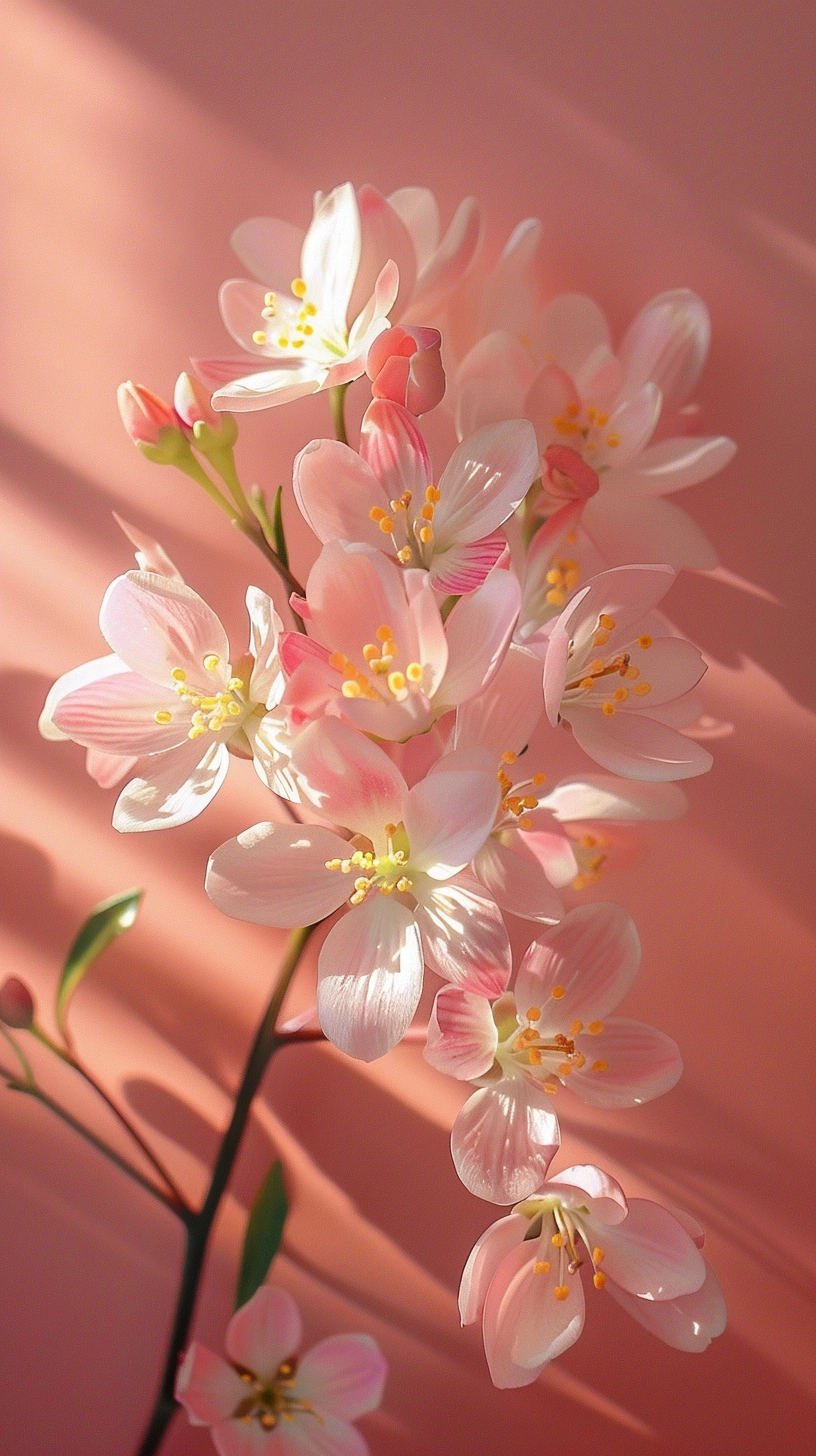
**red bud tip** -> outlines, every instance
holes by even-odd
[[[177,380],[174,391],[174,407],[182,423],[190,429],[199,421],[217,430],[223,422],[211,405],[211,392],[194,376],[182,371]]]
[[[33,997],[24,982],[15,977],[10,977],[0,987],[0,1021],[16,1029],[29,1029],[33,1023],[35,1008]]]
[[[168,427],[178,431],[180,422],[175,410],[152,391],[129,381],[120,385],[117,391],[117,402],[124,427],[134,444],[156,446],[159,442],[161,431]]]

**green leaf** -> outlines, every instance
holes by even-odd
[[[288,568],[289,562],[282,517],[282,486],[279,486],[275,495],[273,510],[273,528],[275,549],[284,566]]]
[[[245,1237],[235,1299],[235,1310],[244,1305],[264,1282],[271,1263],[280,1246],[289,1206],[284,1186],[281,1161],[276,1159],[262,1185],[250,1211]]]
[[[67,1011],[72,995],[94,961],[111,942],[134,924],[143,890],[137,888],[103,902],[95,908],[78,933],[67,955],[57,991],[55,1008],[57,1025],[64,1036]]]

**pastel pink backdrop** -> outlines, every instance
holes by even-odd
[[[461,1095],[408,1046],[367,1067],[325,1049],[286,1050],[272,1066],[216,1235],[195,1331],[218,1348],[227,1317],[246,1206],[275,1151],[283,1156],[295,1206],[276,1275],[304,1305],[309,1337],[351,1328],[373,1332],[392,1362],[384,1408],[362,1424],[378,1456],[505,1452],[515,1446],[710,1456],[729,1450],[805,1451],[814,1368],[806,1292],[812,1255],[812,922],[814,425],[816,290],[812,8],[741,0],[584,0],[573,8],[551,0],[414,0],[409,4],[216,1],[3,0],[3,313],[0,329],[4,604],[2,968],[28,978],[47,1006],[61,954],[92,903],[137,883],[148,890],[137,928],[105,958],[76,999],[74,1026],[85,1055],[133,1111],[191,1194],[198,1195],[281,944],[276,934],[223,919],[200,888],[207,852],[268,812],[253,772],[236,772],[203,819],[169,834],[121,837],[110,828],[111,798],[84,776],[81,750],[41,742],[35,721],[50,680],[101,649],[95,618],[106,583],[130,562],[112,507],[160,539],[241,640],[245,582],[269,585],[265,566],[184,479],[146,463],[123,436],[114,387],[129,376],[166,393],[189,354],[223,349],[216,289],[235,270],[227,240],[237,221],[262,211],[307,222],[312,190],[344,181],[433,186],[446,214],[470,191],[485,200],[494,250],[521,217],[538,214],[546,225],[545,291],[593,291],[620,328],[654,292],[684,284],[701,291],[713,312],[714,344],[700,392],[706,424],[740,442],[734,465],[685,497],[733,576],[683,578],[670,599],[673,616],[711,655],[705,702],[737,731],[716,744],[713,774],[691,783],[689,817],[651,836],[649,858],[597,887],[632,911],[645,941],[644,970],[628,1007],[680,1041],[687,1067],[678,1089],[648,1108],[609,1115],[565,1106],[565,1161],[600,1160],[632,1190],[683,1205],[702,1219],[730,1308],[730,1328],[703,1358],[666,1350],[599,1295],[580,1343],[525,1392],[492,1390],[474,1331],[459,1331],[454,1296],[462,1261],[492,1212],[457,1185],[446,1142]],[[151,1402],[179,1264],[180,1234],[171,1217],[36,1106],[2,1091],[2,1377],[0,1446],[10,1456],[130,1456]],[[330,432],[324,396],[241,421],[244,474],[270,488],[288,479],[293,454],[309,436]],[[204,1456],[209,1438],[178,1419],[167,1456]],[[65,1077],[42,1073],[115,1141],[119,1135]],[[293,1010],[309,1004],[311,964],[290,994]]]

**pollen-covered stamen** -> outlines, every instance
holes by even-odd
[[[404,826],[389,824],[384,827],[388,850],[382,855],[376,855],[373,850],[356,850],[346,859],[333,858],[324,862],[327,870],[349,874],[356,869],[358,873],[353,883],[353,892],[349,898],[349,904],[355,906],[363,903],[369,893],[375,890],[386,896],[394,892],[407,893],[413,888],[413,881],[406,872],[408,855],[407,850],[394,847],[394,836],[401,835],[404,840]]]
[[[255,1420],[263,1431],[273,1431],[281,1421],[291,1422],[297,1414],[309,1414],[323,1425],[323,1418],[314,1410],[310,1401],[298,1397],[296,1393],[295,1360],[291,1359],[281,1363],[273,1378],[263,1381],[252,1371],[237,1364],[232,1365],[247,1388],[247,1395],[240,1400],[232,1412],[231,1419],[250,1427]]]
[[[170,673],[177,695],[193,709],[188,737],[194,739],[209,732],[219,732],[226,727],[234,730],[238,725],[238,721],[246,716],[250,706],[244,696],[246,683],[242,677],[229,676],[226,683],[219,691],[209,695],[188,687],[186,670],[176,666]],[[221,659],[218,654],[212,653],[204,655],[202,665],[208,673],[220,675]],[[173,721],[173,715],[165,708],[154,713],[154,719],[158,724],[165,725]]]
[[[584,405],[574,401],[569,403],[563,413],[552,418],[552,425],[564,442],[583,455],[591,458],[603,445],[613,450],[620,446],[620,436],[614,431],[608,431],[609,414],[591,405]]]
[[[554,558],[551,566],[546,574],[546,578],[549,588],[545,595],[546,602],[551,605],[560,606],[565,602],[567,597],[579,583],[580,575],[578,564],[574,559]]]
[[[600,877],[608,859],[609,840],[598,833],[586,833],[571,841],[574,855],[580,871],[572,881],[572,889],[582,890],[596,883]]]
[[[526,830],[533,828],[533,821],[529,816],[529,811],[539,808],[541,800],[538,794],[522,792],[526,790],[540,788],[546,780],[546,774],[539,772],[514,784],[504,767],[505,764],[512,765],[516,760],[516,755],[510,750],[502,755],[497,772],[497,776],[502,795],[493,832],[499,832],[510,828]]]

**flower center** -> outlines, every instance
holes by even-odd
[[[583,455],[590,458],[603,446],[615,450],[620,444],[620,436],[613,431],[606,432],[610,415],[594,406],[572,401],[562,414],[552,417],[552,424],[562,441],[566,443]]]
[[[292,298],[279,299],[275,292],[270,291],[265,294],[261,316],[266,326],[252,333],[253,342],[262,347],[270,341],[281,349],[297,351],[304,350],[309,353],[308,345],[313,341],[341,359],[348,352],[348,336],[326,328],[321,321],[319,308],[308,296],[308,285],[302,277],[292,279],[290,286]]]
[[[349,898],[349,905],[361,905],[371,891],[377,890],[384,895],[389,895],[395,891],[407,894],[413,887],[413,882],[407,873],[410,849],[403,825],[390,823],[383,826],[388,849],[384,855],[376,855],[372,850],[359,848],[347,859],[334,858],[325,862],[326,869],[347,874],[357,871],[353,892]]]
[[[418,661],[407,662],[403,671],[397,664],[400,652],[390,627],[384,624],[377,629],[376,642],[364,644],[363,655],[367,671],[357,667],[349,657],[339,652],[332,654],[329,659],[330,667],[343,674],[344,679],[341,690],[344,697],[403,702],[411,695],[422,691],[426,671]]]
[[[517,1013],[516,1022],[497,1049],[496,1059],[506,1075],[512,1077],[522,1076],[540,1086],[550,1095],[554,1095],[573,1071],[582,1069],[587,1065],[588,1057],[577,1044],[580,1037],[595,1036],[604,1030],[603,1022],[596,1020],[586,1025],[580,1020],[573,1020],[566,1031],[541,1031],[542,1007],[534,1006]],[[607,1070],[608,1063],[600,1057],[589,1063],[589,1071],[600,1075]],[[556,985],[549,994],[556,1003],[565,996],[565,987]],[[589,1050],[589,1043],[584,1040],[584,1046]],[[546,1019],[551,1023],[551,1013]]]
[[[171,672],[176,694],[191,707],[191,725],[188,732],[188,739],[195,739],[209,732],[217,733],[228,727],[233,732],[250,710],[250,705],[243,696],[245,685],[244,677],[228,675],[226,684],[209,695],[189,686],[185,669],[176,666]],[[211,653],[202,658],[204,669],[222,681],[221,660],[217,654]],[[154,714],[155,721],[162,725],[171,723],[174,717],[170,711],[163,709]],[[227,663],[227,674],[232,671]]]
[[[538,809],[541,801],[539,795],[529,791],[540,788],[545,782],[547,776],[542,772],[536,773],[529,778],[514,783],[502,765],[512,766],[518,757],[513,751],[509,750],[502,755],[497,775],[503,797],[498,807],[496,823],[492,832],[500,837],[513,829],[529,830],[534,826],[528,811]]]
[[[581,700],[603,683],[609,695],[600,701],[601,710],[607,716],[612,716],[620,705],[628,699],[631,691],[636,696],[643,697],[651,691],[651,685],[645,681],[639,681],[641,669],[632,662],[635,646],[645,651],[652,646],[652,637],[646,633],[642,634],[626,650],[607,657],[600,655],[587,660],[592,649],[605,647],[616,626],[615,620],[609,613],[601,613],[587,643],[580,650],[570,643],[568,660],[577,674],[565,684],[563,702]],[[621,684],[614,688],[603,680],[616,677],[636,684],[631,689]]]
[[[398,498],[390,501],[390,513],[380,506],[371,507],[369,518],[376,523],[383,534],[391,537],[397,559],[404,566],[429,568],[433,552],[434,534],[433,522],[436,508],[441,498],[440,490],[434,485],[427,485],[420,509],[416,509],[412,492],[408,489]]]
[[[310,1402],[298,1398],[296,1394],[295,1361],[289,1360],[282,1363],[272,1379],[264,1383],[252,1371],[238,1365],[234,1366],[241,1379],[248,1387],[247,1395],[239,1402],[232,1413],[232,1419],[241,1421],[248,1426],[257,1421],[261,1428],[266,1431],[275,1429],[281,1421],[290,1423],[298,1413],[308,1413],[322,1423],[322,1419],[313,1409]]]
[[[575,1277],[586,1261],[579,1249],[579,1241],[584,1245],[593,1269],[593,1283],[596,1289],[603,1289],[607,1277],[599,1268],[605,1257],[605,1249],[594,1244],[584,1224],[580,1210],[565,1208],[558,1196],[533,1197],[516,1206],[512,1212],[521,1214],[531,1221],[524,1241],[539,1239],[539,1257],[533,1264],[533,1274],[546,1277],[554,1273],[553,1296],[560,1301],[567,1300],[571,1291],[566,1276]]]

